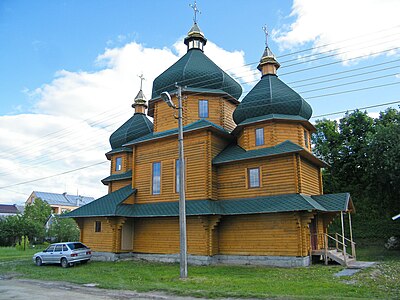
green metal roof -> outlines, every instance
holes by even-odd
[[[258,122],[270,120],[275,119],[284,120],[303,121],[308,121],[308,120],[300,116],[296,115],[276,114],[267,114],[269,115],[264,115],[258,116],[251,118],[249,118],[237,125],[240,126],[241,126],[250,124]]]
[[[238,125],[248,119],[258,117],[275,114],[299,116],[305,119],[310,119],[312,112],[311,106],[297,93],[283,82],[275,75],[271,74],[266,74],[261,79],[243,99],[240,104],[233,113],[234,120]]]
[[[266,148],[251,150],[247,151],[237,145],[231,145],[226,148],[213,159],[213,163],[214,165],[237,161],[256,158],[265,157],[287,153],[299,152],[304,150],[303,148],[296,144],[288,140],[284,142],[275,146]]]
[[[143,114],[139,113],[135,113],[133,116],[114,132],[110,137],[110,142],[112,149],[121,149],[122,145],[132,140],[140,137],[149,133],[153,131],[153,123]]]
[[[348,193],[338,193],[336,194],[329,194],[313,196],[311,197],[316,201],[328,211],[347,211],[351,202],[350,194]]]
[[[313,196],[309,196],[302,194],[291,194],[259,197],[216,201],[210,200],[194,200],[186,201],[186,214],[189,216],[202,215],[235,215],[286,212],[303,211],[316,211],[329,212],[344,211],[348,210],[350,196],[347,192],[340,194],[333,194]],[[65,215],[65,217],[82,217],[105,216],[142,217],[170,217],[179,215],[179,205],[178,201],[172,202],[161,202],[142,204],[122,204],[122,202],[137,191],[128,186],[115,192],[111,193]]]
[[[62,216],[65,217],[82,217],[105,216],[115,216],[118,206],[119,205],[130,196],[135,193],[136,193],[136,189],[134,189],[129,185],[116,191],[106,195],[100,198],[70,212]]]
[[[108,159],[110,159],[112,154],[115,154],[125,152],[130,152],[131,154],[132,150],[133,149],[126,147],[118,147],[120,148],[116,148],[111,150],[106,153],[105,154]]]
[[[183,127],[183,132],[188,132],[204,128],[213,128],[224,134],[229,135],[229,132],[227,131],[222,127],[216,124],[205,119],[201,119]],[[168,130],[161,132],[153,132],[124,144],[124,146],[134,145],[135,144],[147,141],[155,140],[157,139],[175,135],[177,134],[178,130],[177,128],[169,130]]]
[[[130,170],[128,171],[123,173],[115,174],[109,176],[101,180],[102,183],[106,185],[110,182],[115,181],[127,179],[131,179],[132,177],[132,170]]]
[[[192,88],[201,88],[221,90],[237,99],[239,99],[242,93],[242,86],[220,68],[199,49],[191,49],[175,63],[156,78],[153,82],[152,99],[159,98],[161,93],[165,91],[171,92],[176,89],[175,83]],[[149,109],[149,115],[152,116],[152,113]]]

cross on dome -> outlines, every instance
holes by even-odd
[[[142,90],[142,84],[144,80],[146,80],[144,77],[143,73],[140,73],[142,74],[137,76],[140,78],[141,82],[140,83],[140,90]]]
[[[197,13],[201,14],[201,11],[198,9],[196,0],[195,0],[193,5],[191,4],[188,5],[193,9],[194,13],[194,17],[193,19],[194,23],[197,23]]]
[[[264,25],[262,28],[262,29],[265,34],[265,44],[267,48],[268,46],[268,37],[269,35],[267,25]]]

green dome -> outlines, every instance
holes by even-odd
[[[266,74],[261,79],[243,99],[233,113],[233,117],[236,124],[241,123],[247,119],[252,118],[265,116],[273,114],[281,115],[285,115],[286,118],[291,118],[296,119],[299,117],[309,120],[312,114],[312,108],[301,96],[279,79],[275,74]]]
[[[176,89],[175,83],[192,88],[199,88],[221,90],[237,99],[239,99],[242,93],[242,86],[220,68],[199,49],[195,48],[192,48],[181,58],[174,64],[161,74],[153,81],[152,98],[154,99],[159,97],[162,92],[166,91],[171,92]]]
[[[127,121],[113,133],[111,135],[109,140],[111,145],[112,149],[116,149],[122,147],[122,145],[132,140],[140,137],[149,133],[153,132],[153,124],[144,114],[136,113]]]

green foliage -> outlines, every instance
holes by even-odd
[[[48,236],[52,238],[56,242],[60,242],[75,241],[79,240],[80,235],[80,231],[79,228],[74,220],[70,218],[60,218],[60,216],[54,216],[54,218],[52,222],[48,232]]]
[[[45,237],[45,224],[51,212],[51,207],[45,202],[38,198],[31,204],[26,205],[24,213],[25,214],[9,216],[0,221],[0,246],[10,246],[15,245],[20,242],[20,237],[26,236],[28,240],[41,243]]]
[[[313,137],[314,151],[316,155],[330,164],[329,168],[323,170],[324,193],[350,192],[357,211],[354,220],[355,237],[371,238],[376,237],[389,237],[393,235],[399,235],[399,225],[394,223],[390,217],[400,212],[400,111],[392,108],[380,113],[378,118],[374,119],[368,116],[366,112],[362,112],[357,110],[350,114],[348,113],[338,122],[324,119],[316,122],[317,133]]]
[[[95,282],[101,288],[121,289],[132,290],[139,292],[162,292],[174,295],[180,295],[205,298],[213,298],[314,299],[399,299],[400,263],[400,257],[396,255],[375,267],[366,269],[351,277],[334,277],[336,273],[344,268],[340,266],[333,266],[315,265],[305,268],[284,268],[245,266],[188,266],[189,279],[185,280],[179,280],[179,264],[172,264],[152,263],[137,261],[97,262],[93,261],[85,265],[78,265],[67,270],[60,267],[48,266],[36,267],[30,257],[23,260],[19,259],[2,265],[0,269],[0,274],[17,273],[26,278],[45,280],[67,281],[79,284],[91,283]],[[360,259],[368,256],[374,261],[377,254],[382,255],[381,248],[373,251],[359,251]],[[0,247],[0,261],[2,256],[2,251]]]
[[[16,248],[17,250],[26,251],[29,247],[29,240],[27,236],[22,236],[19,243],[16,244]]]

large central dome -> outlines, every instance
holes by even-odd
[[[237,99],[241,96],[242,90],[241,86],[231,77],[220,68],[203,53],[203,47],[207,41],[204,37],[196,23],[195,23],[185,39],[185,43],[188,47],[187,53],[174,64],[156,78],[153,83],[152,95],[152,99],[158,98],[162,92],[166,91],[170,92],[176,90],[175,83],[190,88],[197,88],[207,90],[219,90],[224,92]]]

